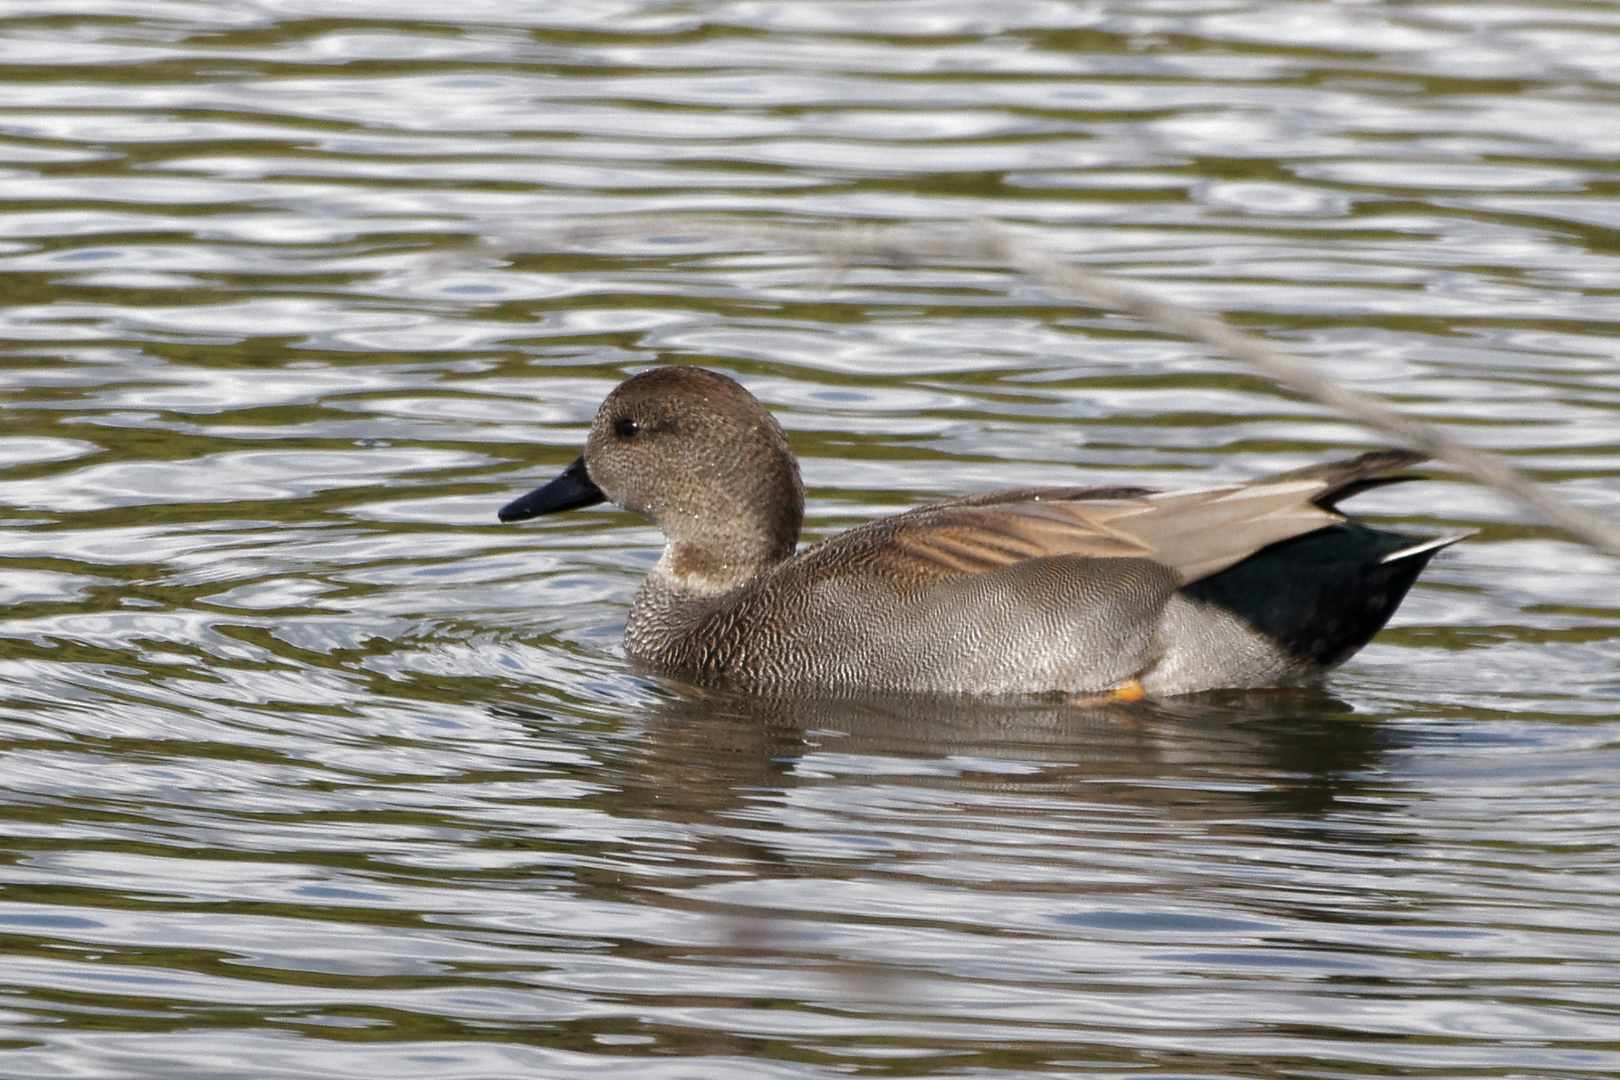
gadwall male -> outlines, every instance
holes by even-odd
[[[1295,683],[1316,676],[1353,655],[1384,625],[1430,557],[1460,536],[1420,539],[1351,522],[1332,510],[1338,499],[1399,478],[1379,475],[1423,459],[1419,454],[1385,450],[1233,485],[1164,492],[1138,487],[1030,488],[973,495],[870,522],[795,553],[805,502],[796,459],[781,426],[747,390],[728,377],[693,367],[664,367],[633,376],[611,392],[595,417],[582,455],[555,480],[498,511],[509,522],[607,500],[652,520],[666,536],[666,547],[634,598],[624,634],[628,654],[681,677],[760,691],[918,691],[979,694],[1050,692],[1132,698]]]

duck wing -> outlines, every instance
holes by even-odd
[[[1172,569],[1182,585],[1213,575],[1280,541],[1314,532],[1345,520],[1329,507],[1356,491],[1400,479],[1378,475],[1422,458],[1404,451],[1381,451],[1238,484],[1160,492],[1138,488],[1027,489],[990,493],[923,508],[856,528],[804,554],[806,571],[818,563],[874,575],[900,587],[928,585],[940,579],[991,572],[1034,559],[1075,556],[1092,559],[1145,559]]]

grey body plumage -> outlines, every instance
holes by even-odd
[[[502,509],[503,521],[607,499],[650,518],[664,531],[669,545],[633,600],[624,638],[629,655],[683,677],[765,691],[898,690],[977,694],[1107,691],[1128,684],[1152,695],[1299,683],[1343,661],[1383,625],[1428,559],[1454,537],[1431,543],[1351,523],[1331,509],[1338,498],[1393,479],[1382,474],[1422,459],[1404,451],[1376,452],[1237,485],[1168,492],[1129,487],[1029,489],[990,493],[928,506],[855,528],[794,554],[804,503],[795,457],[775,420],[740,384],[698,368],[661,368],[633,377],[614,390],[597,415],[582,458],[558,480]]]

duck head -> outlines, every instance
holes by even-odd
[[[683,592],[709,594],[728,592],[793,553],[802,522],[804,499],[797,463],[786,436],[774,417],[742,386],[725,376],[694,367],[664,367],[638,374],[615,387],[597,412],[582,455],[552,482],[504,506],[498,515],[505,523],[608,501],[651,520],[665,535],[667,546],[652,574]]]

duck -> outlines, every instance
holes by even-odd
[[[1366,525],[1337,511],[1338,501],[1370,488],[1416,478],[1398,471],[1425,459],[1409,450],[1380,450],[1241,482],[1168,491],[1131,485],[1016,488],[968,495],[877,519],[800,549],[805,495],[796,456],[780,423],[745,387],[726,375],[694,366],[665,366],[637,373],[611,390],[594,417],[581,455],[549,483],[502,506],[498,520],[508,523],[608,502],[655,523],[667,543],[632,600],[623,635],[626,655],[657,672],[695,683],[766,694],[916,693],[989,696],[1051,694],[1130,701],[1216,690],[1291,686],[1316,680],[1357,652],[1385,625],[1431,557],[1467,534],[1424,538]]]

